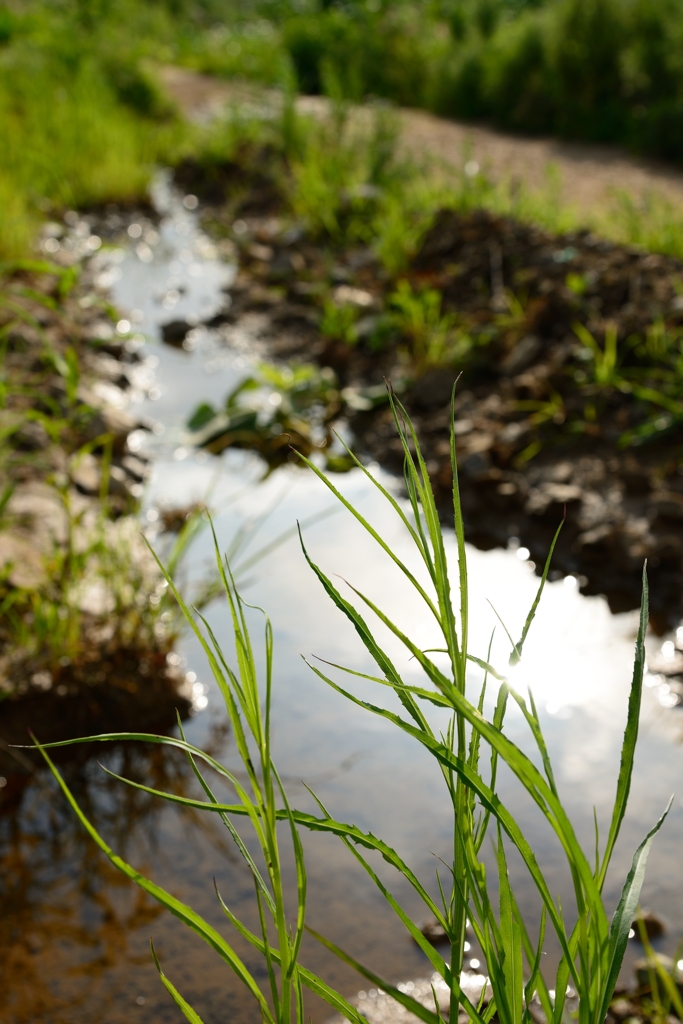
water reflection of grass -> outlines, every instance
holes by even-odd
[[[125,899],[125,879],[103,859],[93,853],[92,844],[67,810],[54,800],[55,792],[49,775],[36,764],[31,774],[19,768],[0,792],[0,941],[6,953],[1,972],[0,1015],[5,1021],[80,1020],[79,1014],[90,1011],[92,1020],[111,1020],[111,996],[103,1005],[97,1001],[107,994],[112,970],[125,972],[128,978],[149,959],[145,947],[148,930],[156,926],[161,908],[141,892],[132,900]],[[83,749],[83,756],[70,757],[62,770],[95,823],[116,847],[151,864],[159,862],[159,834],[162,810],[158,801],[141,792],[112,787],[93,764],[93,750]],[[107,754],[106,763],[116,770],[183,795],[194,794],[198,787],[185,758],[159,747],[122,744]],[[235,856],[216,824],[190,809],[184,816],[189,830],[230,862]],[[149,724],[156,732],[171,730],[177,720],[172,706]],[[218,726],[209,737],[208,750],[220,751],[226,735]]]

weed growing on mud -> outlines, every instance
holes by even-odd
[[[559,793],[533,696],[519,694],[487,658],[468,651],[468,573],[455,458],[455,437],[451,438],[457,568],[453,578],[428,474],[414,430],[396,398],[391,405],[404,454],[408,509],[391,496],[358,461],[357,466],[382,493],[402,522],[426,573],[424,584],[318,468],[308,465],[379,546],[419,597],[442,635],[437,658],[420,647],[367,596],[352,588],[353,600],[346,599],[304,548],[304,556],[336,608],[352,623],[378,675],[332,665],[334,670],[392,692],[399,700],[403,713],[359,697],[316,665],[310,666],[319,678],[347,700],[401,729],[431,754],[448,793],[453,815],[453,851],[436,900],[395,850],[373,835],[337,820],[319,801],[315,816],[291,808],[272,761],[270,742],[273,659],[272,632],[266,619],[264,681],[259,687],[256,654],[247,624],[247,609],[217,548],[216,556],[231,614],[237,668],[231,669],[221,644],[204,619],[189,611],[167,575],[167,582],[204,649],[225,701],[247,782],[181,738],[110,733],[94,738],[106,742],[132,738],[184,749],[206,797],[199,800],[159,791],[159,797],[219,815],[236,843],[254,882],[260,925],[258,934],[248,929],[217,896],[224,911],[239,935],[264,955],[269,985],[262,989],[223,936],[188,907],[136,871],[111,850],[83,814],[43,746],[42,752],[81,823],[114,865],[188,925],[215,950],[247,986],[267,1021],[305,1020],[303,988],[318,993],[354,1024],[363,1024],[357,1010],[300,964],[300,943],[305,925],[305,870],[300,828],[336,834],[367,872],[428,959],[449,994],[445,1014],[455,1024],[462,1009],[474,1024],[485,1024],[495,1015],[507,1024],[533,1021],[539,1002],[546,1019],[557,1024],[564,1018],[569,987],[575,990],[580,1024],[602,1024],[607,1014],[635,914],[649,849],[668,811],[655,823],[636,852],[612,919],[602,891],[628,801],[637,735],[644,666],[644,637],[648,614],[646,576],[621,763],[611,820],[594,859],[581,848]],[[501,764],[514,774],[558,838],[573,887],[575,905],[563,908],[555,897],[531,846],[496,790]],[[375,871],[368,854],[374,850],[397,870],[448,936],[449,955],[445,958],[431,945]],[[443,1024],[436,990],[434,1010],[380,977],[324,937],[313,932],[322,943],[427,1024]],[[523,861],[542,905],[540,931],[533,937],[520,913],[507,865],[511,851]],[[467,918],[484,953],[491,995],[470,993],[462,974]],[[422,685],[405,681],[365,616],[369,611],[423,669]],[[293,925],[285,905],[277,821],[286,824],[297,870]],[[506,735],[505,716],[510,700],[519,708],[529,728],[533,759]],[[547,928],[555,934],[563,953],[553,982],[543,974],[541,959]],[[511,641],[510,665],[519,663],[548,572],[552,546],[538,592],[518,642]],[[238,803],[220,803],[198,763],[207,765],[234,789]],[[232,819],[248,817],[263,859],[258,864]],[[164,983],[188,1020],[201,1020],[162,973]],[[484,841],[495,844],[495,881],[489,879],[482,852]],[[484,715],[484,698],[495,682],[498,688],[493,718]],[[447,717],[446,728],[434,722],[434,707]],[[141,784],[120,779],[147,792],[158,792]]]
[[[457,315],[442,312],[442,296],[438,290],[426,288],[414,291],[406,280],[400,280],[396,290],[388,298],[391,322],[400,335],[408,341],[410,357],[417,373],[431,366],[449,364],[465,365],[473,343],[472,339],[458,324]]]

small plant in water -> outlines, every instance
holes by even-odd
[[[187,424],[192,443],[216,454],[231,446],[246,448],[258,451],[272,467],[286,460],[293,449],[309,454],[317,447],[324,448],[331,441],[329,423],[341,410],[341,401],[335,374],[330,368],[319,369],[311,364],[303,363],[286,366],[263,362],[259,365],[255,374],[244,379],[226,398],[223,410],[217,410],[206,401],[195,409]]]
[[[299,828],[335,833],[365,869],[430,962],[449,994],[448,1020],[455,1024],[463,1009],[473,1024],[487,1024],[495,1016],[504,1024],[529,1024],[538,1017],[538,1002],[547,1021],[559,1024],[567,1015],[567,991],[575,990],[579,1024],[604,1024],[636,912],[649,848],[668,811],[654,824],[635,853],[615,911],[608,906],[602,891],[628,801],[635,750],[644,666],[644,636],[648,617],[645,575],[634,669],[613,811],[605,839],[588,855],[580,844],[555,782],[552,763],[532,694],[525,698],[484,658],[469,651],[468,573],[453,434],[451,440],[457,569],[454,581],[427,470],[414,431],[399,402],[392,396],[392,407],[404,454],[408,510],[356,460],[356,465],[382,493],[401,521],[427,574],[426,585],[313,463],[307,463],[373,539],[418,595],[441,633],[438,660],[405,633],[367,596],[352,588],[356,603],[347,599],[303,548],[306,559],[334,605],[353,625],[376,669],[376,674],[331,666],[397,696],[403,712],[362,699],[317,667],[311,666],[320,679],[348,700],[400,728],[433,756],[452,806],[453,845],[446,883],[440,880],[437,900],[395,849],[374,836],[335,819],[320,803],[317,816],[290,807],[271,757],[272,632],[265,620],[265,681],[260,685],[243,602],[215,547],[231,613],[237,664],[232,670],[207,622],[187,609],[168,576],[169,585],[205,651],[224,697],[247,782],[180,737],[102,734],[99,740],[139,739],[184,749],[205,793],[205,799],[191,799],[160,791],[158,796],[220,815],[252,873],[261,934],[251,932],[218,897],[231,924],[265,959],[269,984],[263,991],[224,937],[193,911],[116,856],[84,816],[45,750],[41,748],[66,796],[94,840],[118,868],[185,922],[219,953],[251,991],[265,1021],[304,1021],[303,987],[319,994],[354,1024],[363,1024],[357,1009],[300,964],[300,942],[305,923],[306,875]],[[530,842],[497,791],[498,768],[501,762],[514,774],[559,840],[574,893],[573,906],[564,908],[554,895]],[[449,950],[444,958],[428,941],[373,868],[367,854],[373,850],[394,867],[447,934]],[[380,977],[320,935],[315,937],[426,1024],[444,1024],[435,991],[433,1009]],[[543,906],[538,934],[533,936],[521,914],[507,867],[511,850],[523,861]],[[468,917],[483,952],[490,986],[476,999],[461,984]],[[406,682],[363,615],[369,610],[422,668],[423,685]],[[291,924],[286,915],[280,841],[275,824],[286,822],[297,868],[296,915]],[[539,765],[505,733],[505,715],[511,700],[522,712]],[[234,787],[237,803],[219,803],[198,765],[204,762]],[[511,641],[510,665],[519,662],[548,573],[550,555],[539,588],[518,642]],[[547,930],[552,930],[563,953],[552,981],[541,968]],[[267,866],[261,870],[233,822],[236,817],[248,818]],[[190,1021],[201,1020],[162,973],[162,981]],[[482,853],[486,838],[494,844],[496,881],[490,880]],[[493,679],[498,688],[493,717],[484,716],[484,699]],[[446,728],[436,729],[432,716],[434,706],[449,717]],[[473,665],[484,678],[478,687],[468,673]]]

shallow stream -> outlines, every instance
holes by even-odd
[[[154,460],[142,512],[146,528],[153,530],[161,507],[206,500],[214,512],[219,541],[226,548],[242,525],[269,514],[241,551],[242,561],[302,520],[309,553],[329,574],[338,573],[369,594],[426,648],[435,644],[430,622],[387,559],[346,511],[328,514],[334,500],[312,473],[287,465],[263,480],[263,465],[255,456],[233,450],[216,459],[186,446],[182,424],[202,398],[219,404],[255,359],[248,334],[237,325],[227,339],[199,326],[191,337],[190,352],[160,344],[160,323],[192,316],[204,320],[219,308],[235,271],[217,260],[189,205],[160,185],[161,226],[149,242],[141,235],[109,262],[112,298],[144,338],[146,389],[132,406],[133,413],[157,425],[154,431],[136,431],[131,443]],[[46,777],[38,772],[13,814],[0,822],[0,862],[12,897],[3,925],[12,944],[1,1000],[3,1021],[66,1024],[178,1021],[179,1015],[158,980],[147,948],[151,935],[166,972],[207,1024],[257,1022],[257,1008],[214,953],[115,872],[82,834]],[[335,816],[370,830],[392,843],[428,883],[450,845],[447,797],[438,769],[407,736],[346,702],[315,676],[299,657],[312,654],[372,671],[354,632],[322,592],[292,535],[241,576],[248,600],[268,610],[275,639],[274,756],[295,804],[308,810],[311,802],[301,780],[312,786]],[[593,804],[606,831],[613,798],[630,680],[637,616],[611,616],[603,598],[582,596],[573,577],[548,584],[515,684],[533,686],[563,796],[587,850],[593,845]],[[233,910],[253,919],[251,880],[219,825],[142,797],[105,778],[93,761],[84,774],[78,793],[115,849],[225,931],[229,928],[216,903],[212,878]],[[645,690],[640,744],[630,806],[608,887],[615,899],[634,849],[675,791],[673,810],[651,854],[642,901],[666,920],[669,932],[660,946],[672,953],[683,930],[683,719],[653,686]],[[342,845],[331,837],[305,835],[311,924],[392,981],[429,974],[427,963]],[[512,545],[508,551],[468,551],[471,586],[472,650],[483,657],[497,621],[488,600],[516,636],[539,584],[525,551]],[[236,764],[221,701],[197,642],[185,635],[177,651],[195,678],[195,714],[186,725],[189,740]],[[523,792],[506,776],[500,791],[530,838],[555,891],[570,899],[559,852]],[[407,561],[414,561],[397,517],[365,476],[355,470],[334,480]],[[183,761],[158,752],[120,755],[128,772],[180,792],[191,788]],[[303,961],[349,994],[363,987],[357,977],[307,939]],[[192,547],[188,570],[195,580],[211,565],[212,553],[206,532]],[[512,864],[523,910],[535,921],[539,909],[520,865]],[[224,605],[216,602],[208,617],[229,648],[229,625]],[[418,919],[423,916],[405,887],[387,871],[393,890]],[[386,646],[409,678],[419,674],[388,637]],[[498,627],[492,659],[505,666],[508,646]],[[529,747],[522,721],[510,714],[509,734]],[[314,1024],[330,1016],[326,1006],[310,1001]],[[377,466],[372,472],[398,494],[398,485]]]

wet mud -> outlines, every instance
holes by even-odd
[[[208,228],[232,240],[241,268],[221,313],[211,319],[229,345],[238,332],[250,332],[272,359],[310,361],[335,370],[342,396],[354,395],[344,409],[359,451],[400,475],[403,461],[390,409],[376,398],[376,388],[390,379],[413,419],[445,521],[453,514],[449,445],[451,391],[455,383],[455,424],[460,482],[467,535],[480,548],[522,544],[541,572],[555,529],[566,518],[553,560],[553,576],[575,575],[584,593],[605,595],[613,612],[631,610],[640,604],[643,562],[648,561],[652,626],[660,634],[678,623],[683,615],[683,429],[679,369],[674,368],[683,325],[683,262],[601,240],[585,231],[555,237],[526,224],[485,212],[441,211],[401,278],[416,292],[428,288],[441,295],[443,316],[451,316],[471,341],[466,356],[437,366],[415,365],[406,338],[386,327],[388,299],[395,286],[368,247],[330,248],[273,212],[272,197],[258,213],[260,188],[228,206],[206,208]],[[321,329],[323,297],[360,308],[354,344],[323,336]],[[619,354],[611,378],[600,368],[612,336]],[[666,337],[667,357],[656,355],[660,337]],[[363,389],[374,397],[364,404]]]

